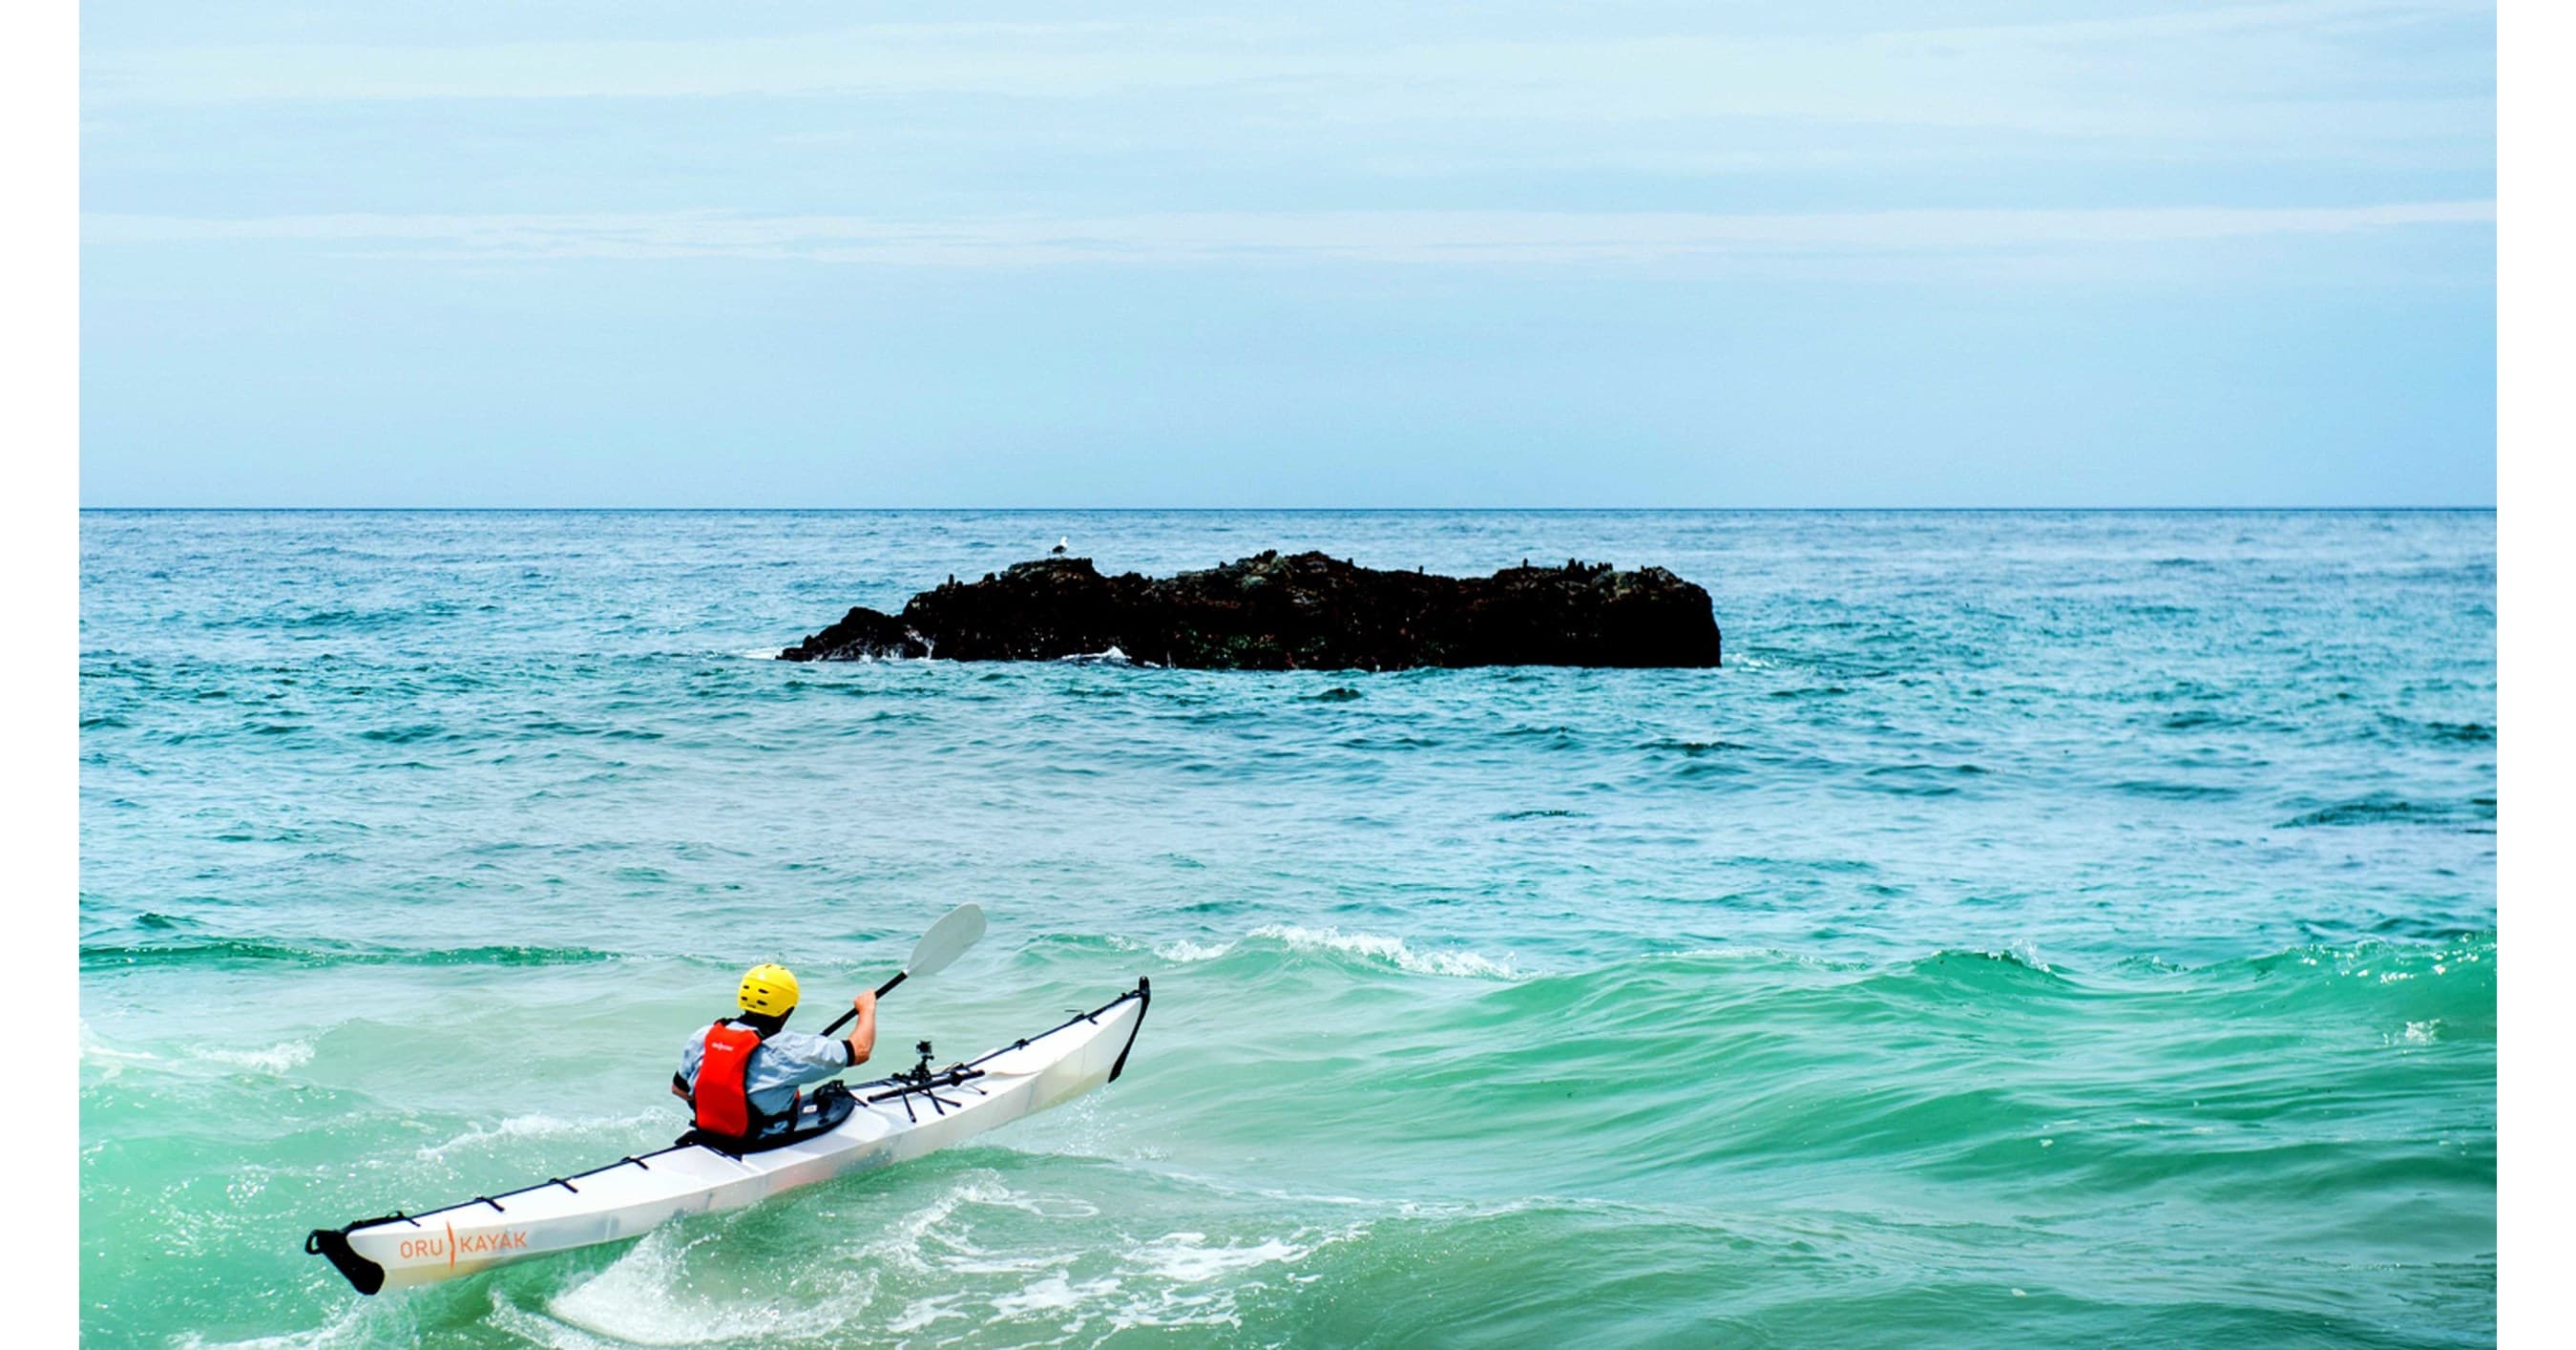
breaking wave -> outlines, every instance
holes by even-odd
[[[1523,973],[1508,955],[1499,959],[1466,949],[1417,949],[1398,937],[1365,933],[1344,933],[1334,927],[1315,929],[1294,925],[1267,925],[1251,930],[1251,938],[1274,940],[1296,950],[1330,952],[1412,973],[1480,979],[1509,980],[1523,979]]]

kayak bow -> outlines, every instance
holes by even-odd
[[[1073,1098],[1120,1076],[1150,999],[1149,982],[1140,978],[1135,990],[1053,1029],[943,1070],[893,1076],[851,1088],[857,1104],[844,1121],[829,1130],[763,1151],[734,1153],[687,1142],[566,1177],[417,1214],[397,1213],[309,1233],[304,1250],[325,1257],[362,1294],[460,1277],[515,1260],[636,1238],[673,1216],[742,1208],[798,1186],[905,1161]]]

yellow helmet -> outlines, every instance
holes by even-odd
[[[744,975],[738,990],[738,1005],[744,1011],[783,1018],[795,1008],[800,996],[799,985],[793,973],[778,964],[764,963],[754,967]]]

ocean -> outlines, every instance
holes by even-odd
[[[2493,1342],[2496,1305],[2496,527],[2492,512],[705,512],[91,512],[81,517],[80,1298],[86,1338],[113,1345],[2473,1345]],[[896,1068],[919,1038],[960,1059],[1153,979],[1153,1008],[1118,1083],[934,1157],[596,1249],[367,1300],[300,1247],[307,1229],[523,1185],[668,1143],[686,1122],[665,1089],[683,1036],[724,1010],[743,966],[786,961],[820,1010],[892,972],[926,923],[968,899],[991,918],[979,948],[886,1000],[879,1063]],[[765,658],[844,613],[1043,554],[1062,537],[1105,570],[1170,574],[1274,547],[1461,574],[1570,558],[1667,567],[1708,589],[1725,637],[1723,669],[1242,673],[1078,663],[797,665]]]

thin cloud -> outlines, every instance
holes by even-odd
[[[1064,97],[1223,82],[1283,65],[1283,59],[1187,41],[1203,24],[1145,30],[1110,24],[874,24],[794,37],[526,42],[442,46],[315,44],[234,45],[98,52],[85,59],[85,95],[94,102],[215,104],[259,100],[364,101],[446,99],[660,98],[971,93]]]
[[[2492,26],[2485,7],[2442,0],[2304,0],[2286,4],[2224,5],[2136,17],[1920,30],[1743,34],[1718,26],[1623,36],[1440,38],[1277,23],[878,24],[796,36],[725,39],[521,42],[447,46],[273,44],[95,51],[85,56],[84,95],[89,106],[300,101],[760,97],[1101,99],[1218,91],[1272,115],[1325,124],[1480,121],[1630,124],[1694,118],[1788,117],[1864,123],[2005,128],[2060,135],[2286,137],[2467,135],[2492,122],[2487,43],[2462,41],[2451,60],[2406,35],[2425,26]]]
[[[2305,208],[2190,207],[2081,210],[1940,210],[1783,214],[1388,211],[1162,214],[1085,218],[910,222],[839,216],[770,216],[696,212],[535,215],[312,215],[229,220],[130,215],[85,216],[84,238],[102,244],[268,241],[428,259],[760,259],[859,264],[998,266],[1136,262],[1167,263],[1316,259],[1406,264],[1632,264],[1701,259],[1967,255],[2444,226],[2493,226],[2492,199]]]

